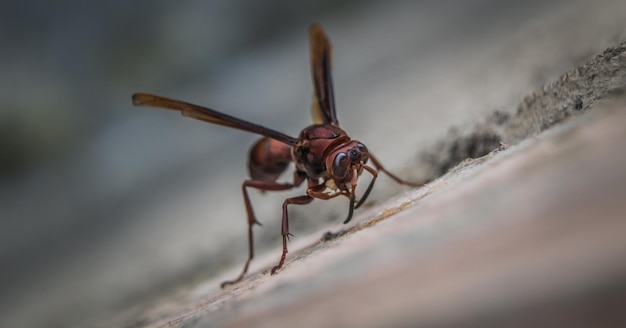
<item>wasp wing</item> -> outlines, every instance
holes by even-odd
[[[314,89],[314,97],[312,107],[312,114],[314,122],[318,124],[327,124],[338,125],[338,121],[336,115],[334,93],[331,73],[332,67],[332,47],[322,27],[318,24],[313,24],[310,28],[311,67]]]
[[[292,146],[298,142],[298,139],[289,136],[280,132],[222,113],[216,111],[211,109],[182,101],[145,93],[137,93],[132,96],[133,104],[137,106],[153,107],[180,111],[182,115],[203,121],[245,131],[265,136],[282,142]]]

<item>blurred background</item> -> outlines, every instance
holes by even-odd
[[[253,135],[188,119],[171,112],[131,106],[133,92],[150,92],[207,106],[296,136],[311,121],[309,111],[312,92],[309,63],[308,28],[312,22],[322,23],[334,46],[334,85],[340,123],[352,138],[363,141],[389,169],[415,181],[425,177],[414,164],[422,151],[445,137],[449,130],[477,122],[494,110],[510,110],[525,95],[626,36],[626,4],[618,0],[582,1],[498,1],[494,0],[448,1],[283,1],[219,0],[178,3],[167,1],[55,1],[2,1],[0,14],[0,326],[61,326],[96,318],[167,285],[191,279],[236,276],[247,255],[245,213],[239,184],[247,177],[246,157]],[[296,191],[252,196],[256,214],[265,227],[255,229],[259,252],[271,249],[279,259],[280,206],[284,198],[304,192]],[[290,228],[297,237],[325,226],[338,228],[348,203],[340,199],[292,209]],[[381,177],[371,199],[381,199],[404,189]]]

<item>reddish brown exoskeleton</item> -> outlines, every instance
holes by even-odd
[[[180,111],[183,115],[207,122],[255,133],[264,136],[252,146],[249,155],[249,171],[251,179],[245,180],[242,185],[243,197],[247,213],[249,254],[241,273],[235,280],[222,282],[222,287],[242,281],[254,256],[253,239],[253,225],[260,224],[256,219],[247,191],[248,187],[266,191],[275,191],[286,190],[299,186],[307,180],[306,195],[285,199],[282,208],[282,233],[283,251],[279,262],[271,271],[272,275],[283,266],[287,252],[287,242],[290,236],[288,222],[288,205],[293,204],[300,205],[309,203],[316,198],[325,200],[339,196],[346,196],[349,200],[348,216],[343,223],[347,223],[352,219],[353,211],[363,204],[371,191],[379,171],[385,173],[398,183],[418,187],[423,183],[411,183],[403,180],[386,170],[381,164],[368,150],[364,144],[350,138],[339,126],[336,115],[332,80],[331,76],[332,52],[330,42],[320,25],[315,24],[310,29],[311,65],[315,94],[312,109],[315,124],[307,127],[301,132],[298,138],[203,107],[189,103],[150,94],[138,93],[132,96],[133,105],[155,107]],[[358,178],[364,170],[372,174],[372,180],[358,202],[355,193]],[[281,183],[276,181],[292,161],[295,166],[293,183]],[[373,163],[374,168],[367,165],[369,160]]]

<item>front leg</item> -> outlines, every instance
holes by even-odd
[[[371,153],[369,153],[369,155],[370,159],[378,171],[380,171],[388,175],[388,176],[399,184],[407,185],[413,187],[421,187],[425,185],[428,181],[420,183],[410,182],[402,179],[392,173],[383,167],[383,166],[377,158]]]
[[[325,183],[322,184],[312,185],[307,188],[307,195],[311,197],[326,200],[342,195],[347,196],[350,200],[349,210],[347,218],[343,222],[344,224],[348,223],[351,219],[353,215],[354,209],[358,208],[361,202],[354,207],[354,196],[352,193],[342,190],[337,189],[333,193],[329,193],[325,192],[327,188]],[[371,189],[372,185],[371,183],[368,189]]]
[[[368,187],[365,192],[361,198],[355,206],[355,209],[359,208],[364,202],[367,198],[371,191],[376,180],[378,175],[378,171],[382,172],[388,175],[392,179],[398,183],[406,185],[413,187],[421,187],[425,185],[428,181],[421,183],[416,183],[407,181],[402,179],[385,169],[376,157],[371,153],[369,153],[370,159],[376,168],[375,170],[367,165],[363,165],[363,168],[369,172],[373,177]]]
[[[313,201],[313,198],[307,195],[306,196],[302,196],[290,198],[286,199],[283,204],[282,228],[281,231],[283,243],[283,249],[281,257],[278,265],[274,266],[271,271],[271,274],[275,274],[276,271],[282,268],[288,252],[287,246],[287,242],[289,237],[288,215],[287,206],[290,204],[302,205],[307,204]]]
[[[308,196],[319,199],[323,200],[327,200],[338,196],[344,194],[341,190],[337,190],[333,193],[328,193],[327,194],[326,189],[328,189],[325,184],[318,184],[314,185],[310,185],[307,189],[306,192]]]

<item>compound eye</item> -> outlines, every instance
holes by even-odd
[[[362,159],[364,163],[368,163],[367,162],[369,158],[369,153],[367,147],[363,144],[358,142],[357,147],[361,153]]]
[[[348,168],[349,164],[348,157],[345,153],[338,153],[335,158],[333,162],[332,171],[334,177],[337,178],[341,179],[345,178],[348,172]]]

